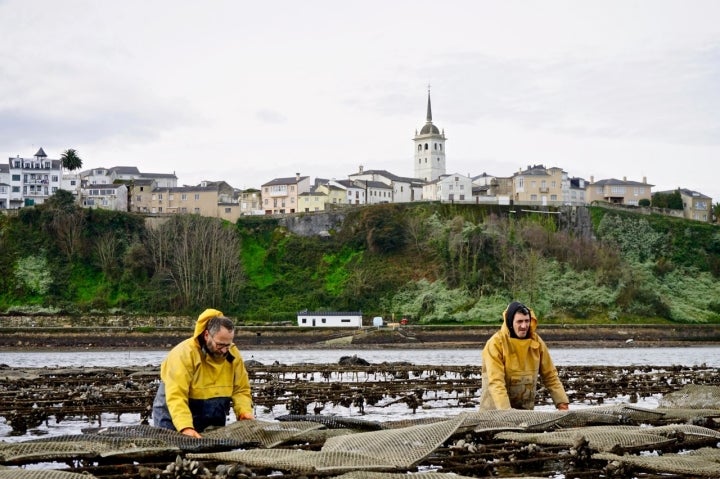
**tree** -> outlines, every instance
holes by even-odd
[[[240,240],[236,230],[223,224],[219,219],[194,215],[178,215],[171,217],[166,223],[148,231],[148,244],[157,272],[169,278],[173,286],[181,307],[190,310],[209,305],[235,305],[239,298],[239,294],[244,278],[239,256],[240,248]]]
[[[61,158],[63,168],[72,171],[82,168],[82,159],[78,155],[76,149],[67,149],[62,153]]]

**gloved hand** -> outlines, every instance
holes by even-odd
[[[181,429],[181,434],[196,438],[202,438],[202,436],[193,428],[189,427],[182,430]]]
[[[242,414],[241,412],[238,418],[240,420],[250,420],[255,419],[254,414],[251,412],[243,412]]]
[[[567,403],[561,403],[556,406],[558,410],[569,410],[569,404]]]

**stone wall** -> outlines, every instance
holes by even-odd
[[[30,328],[34,327],[45,328],[54,328],[58,327],[71,328],[113,327],[136,328],[148,327],[167,328],[180,328],[193,329],[198,317],[180,316],[148,316],[124,315],[81,316],[44,316],[0,316],[0,328]]]

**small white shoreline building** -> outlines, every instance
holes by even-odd
[[[363,326],[362,316],[362,312],[335,312],[325,311],[313,312],[305,310],[297,313],[298,326],[303,327],[355,327],[359,328]]]

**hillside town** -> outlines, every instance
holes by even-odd
[[[483,172],[474,176],[448,171],[445,151],[446,133],[433,123],[430,93],[428,93],[425,124],[414,134],[413,177],[404,177],[382,169],[365,169],[363,165],[344,179],[311,178],[299,172],[289,173],[285,176],[269,179],[258,188],[238,189],[224,181],[203,181],[197,185],[179,185],[175,173],[142,172],[135,166],[94,167],[80,171],[64,168],[62,159],[50,159],[42,147],[31,157],[11,156],[6,164],[0,164],[0,211],[10,211],[41,204],[60,189],[71,192],[80,206],[158,215],[184,213],[197,214],[232,221],[247,215],[279,215],[325,211],[329,209],[359,205],[429,201],[465,204],[488,204],[540,206],[577,206],[599,203],[637,207],[650,206],[653,193],[675,193],[653,191],[645,176],[639,180],[610,178],[583,178],[572,176],[562,167],[537,164],[503,176]],[[683,218],[706,222],[714,221],[712,211],[713,199],[692,189],[678,188],[684,209],[664,212]]]

